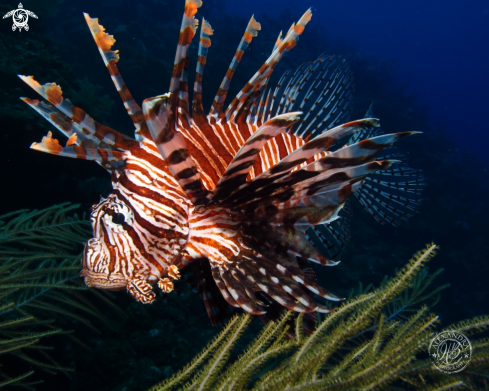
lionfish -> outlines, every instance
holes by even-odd
[[[415,212],[422,184],[420,173],[405,166],[390,168],[397,160],[397,153],[378,157],[397,140],[416,132],[382,134],[378,119],[369,118],[343,123],[352,112],[353,75],[343,59],[324,55],[292,72],[286,72],[275,88],[267,88],[271,75],[282,56],[294,47],[312,15],[309,9],[284,35],[280,34],[269,57],[226,108],[224,104],[233,75],[246,49],[262,27],[252,16],[208,114],[204,112],[202,98],[204,68],[213,30],[208,20],[202,19],[192,103],[190,108],[187,51],[199,25],[195,17],[202,0],[186,0],[174,65],[168,93],[144,100],[141,108],[134,100],[118,70],[119,52],[112,50],[115,40],[97,20],[84,13],[86,21],[113,81],[135,126],[135,139],[101,124],[63,97],[61,87],[54,83],[40,84],[31,76],[18,76],[47,101],[20,98],[69,138],[64,147],[50,133],[30,148],[52,154],[95,161],[111,174],[113,193],[92,208],[91,219],[94,237],[85,244],[81,273],[87,286],[112,290],[126,290],[143,304],[155,301],[154,284],[164,292],[172,291],[182,267],[207,258],[211,277],[227,303],[253,314],[264,314],[272,299],[289,310],[306,313],[332,311],[329,307],[316,301],[315,295],[334,301],[342,300],[316,283],[315,274],[298,263],[308,261],[328,266],[336,265],[335,257],[347,238],[346,219],[339,218],[339,213],[351,195],[355,195],[377,220],[395,225]],[[209,294],[200,289],[210,317],[216,312]]]

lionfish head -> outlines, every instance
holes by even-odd
[[[86,242],[82,263],[82,269],[81,276],[85,276],[86,286],[112,290],[120,290],[126,288],[128,275],[132,274],[133,270],[124,270],[123,267],[130,267],[134,252],[130,251],[131,233],[134,229],[134,213],[130,207],[112,193],[107,199],[102,198],[100,203],[92,206],[91,221],[95,237]]]
[[[181,260],[183,248],[187,242],[188,230],[188,225],[181,223],[186,219],[186,215],[175,216],[176,211],[165,205],[154,204],[151,200],[143,198],[141,194],[130,199],[129,193],[121,194],[123,188],[115,183],[119,191],[111,194],[92,207],[91,220],[94,237],[87,242],[83,255],[81,276],[85,277],[85,284],[90,287],[112,290],[128,289],[130,293],[142,301],[151,301],[152,295],[141,295],[142,291],[149,290],[154,283],[161,281],[161,277],[167,275],[170,269]]]

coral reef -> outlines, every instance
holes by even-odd
[[[84,348],[89,349],[87,345],[71,334],[73,328],[86,327],[91,333],[100,334],[100,325],[111,328],[111,324],[103,313],[109,309],[122,319],[126,316],[111,302],[110,296],[103,292],[89,290],[83,285],[78,277],[80,258],[81,242],[86,240],[90,232],[90,227],[86,221],[70,215],[79,206],[66,204],[53,206],[44,210],[21,210],[0,216],[0,354],[10,359],[3,364],[3,370],[0,374],[0,387],[12,385],[30,389],[41,382],[41,377],[33,374],[39,370],[52,374],[63,372],[70,380],[73,376],[74,369],[58,362],[49,351],[53,350],[51,337],[62,336],[67,341],[78,344]]]
[[[430,292],[425,292],[434,276],[429,277],[426,273],[419,274],[421,268],[433,256],[436,246],[432,243],[424,250],[417,253],[404,269],[377,289],[354,297],[324,319],[310,336],[303,335],[301,314],[295,320],[295,337],[287,341],[287,320],[294,315],[289,311],[279,321],[268,323],[258,336],[233,363],[230,359],[233,348],[251,320],[251,315],[235,316],[218,336],[191,362],[181,371],[169,379],[154,387],[150,391],[179,390],[329,390],[412,389],[424,390],[475,389],[484,385],[488,370],[489,344],[487,338],[472,340],[472,358],[469,370],[449,376],[436,369],[426,354],[438,316],[431,313],[423,301],[436,295],[443,287]],[[456,330],[470,336],[485,331],[489,326],[489,316],[478,317],[449,326],[446,330]],[[407,310],[411,312],[411,317],[406,314]]]
[[[486,277],[489,273],[489,235],[487,227],[488,215],[489,179],[487,165],[479,158],[463,151],[443,133],[443,124],[430,123],[429,110],[419,102],[409,85],[407,76],[398,81],[388,60],[358,51],[354,44],[331,41],[314,19],[293,54],[285,57],[275,72],[278,78],[285,69],[294,69],[299,63],[313,59],[322,52],[345,56],[355,75],[355,117],[362,117],[372,101],[386,131],[423,130],[423,136],[404,142],[403,150],[414,167],[424,169],[428,184],[421,213],[408,223],[396,229],[374,225],[371,218],[359,208],[355,209],[351,243],[338,268],[315,269],[320,282],[344,297],[360,281],[377,285],[410,256],[413,247],[421,246],[430,238],[442,247],[430,266],[434,269],[445,268],[444,279],[452,284],[435,307],[442,327],[484,313],[489,299]],[[117,46],[124,57],[121,69],[137,101],[167,91],[175,50],[175,33],[179,27],[183,6],[181,1],[142,0],[137,3],[120,0],[99,2],[88,0],[83,2],[50,1],[58,10],[56,18],[46,17],[35,6],[29,7],[40,16],[28,35],[12,34],[10,23],[0,25],[0,116],[4,130],[1,135],[4,148],[1,157],[2,199],[0,214],[21,208],[42,208],[69,200],[82,204],[81,210],[87,212],[90,206],[98,201],[109,180],[104,171],[95,164],[66,159],[62,161],[29,150],[30,143],[45,135],[47,124],[17,98],[24,95],[33,97],[15,76],[19,73],[40,75],[42,82],[58,81],[66,90],[64,95],[73,100],[85,77],[95,86],[102,86],[111,101],[119,102],[83,20],[82,10],[103,18],[104,24],[117,36]],[[46,382],[36,389],[96,389],[101,391],[145,389],[183,366],[218,332],[207,320],[204,307],[196,293],[186,290],[169,295],[151,306],[138,306],[126,301],[124,293],[115,294],[113,300],[129,317],[124,321],[107,312],[103,312],[104,317],[118,324],[97,336],[86,326],[76,328],[77,336],[93,349],[89,351],[71,342],[65,343],[65,335],[45,337],[37,344],[46,344],[44,339],[57,349],[52,355],[65,367],[76,368],[76,381],[60,376],[45,376]],[[215,30],[206,69],[204,106],[208,107],[240,39],[248,17],[226,15],[222,1],[211,1],[206,15]],[[259,17],[263,27],[258,40],[254,40],[235,76],[228,96],[233,96],[267,56],[285,22],[295,20],[295,14]],[[105,119],[107,123],[123,131],[131,126],[118,103]],[[250,342],[261,327],[254,321],[237,343]],[[42,319],[54,319],[68,331],[75,327],[59,315],[52,314]],[[77,103],[92,114],[98,104]],[[0,4],[4,13],[13,8],[7,4]],[[23,373],[11,372],[12,378],[29,371],[27,364]],[[42,333],[49,330],[43,325],[36,325]]]

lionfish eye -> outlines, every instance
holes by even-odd
[[[112,222],[116,224],[123,224],[125,222],[125,218],[124,214],[120,213],[115,213],[112,217]]]

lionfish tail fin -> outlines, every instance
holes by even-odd
[[[111,76],[113,82],[133,123],[135,127],[135,138],[142,141],[143,137],[150,138],[147,127],[144,120],[141,108],[135,101],[125,83],[120,73],[116,64],[120,60],[119,50],[110,50],[116,41],[113,36],[105,32],[105,28],[98,23],[98,18],[91,18],[88,13],[84,13],[85,19],[93,37],[104,62]]]

